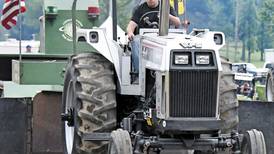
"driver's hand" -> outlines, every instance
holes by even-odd
[[[133,39],[135,35],[131,32],[129,33],[128,34],[128,39],[131,41],[133,41]]]

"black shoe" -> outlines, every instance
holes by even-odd
[[[131,84],[139,84],[139,73],[137,72],[133,72],[129,73],[131,74]]]

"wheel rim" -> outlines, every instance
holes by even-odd
[[[249,136],[246,136],[250,134],[246,133],[243,139],[241,147],[241,153],[244,154],[250,154],[249,145],[248,143],[250,140]]]
[[[273,92],[272,89],[273,91],[272,86],[272,81],[270,77],[269,76],[267,83],[267,100],[269,101],[273,101]]]
[[[242,151],[241,149],[242,154],[249,154],[248,147],[246,144],[244,146],[243,144]]]
[[[68,154],[72,154],[74,139],[74,130],[75,132],[73,125],[72,127],[68,126],[68,121],[65,121],[64,125],[65,129],[65,135],[66,149]],[[65,112],[67,115],[69,111],[73,106],[73,85],[72,81],[70,81],[68,87],[68,88],[66,95],[66,99]]]
[[[108,153],[113,154],[117,154],[117,150],[113,142],[113,140],[110,145],[111,147],[110,148],[110,152]]]

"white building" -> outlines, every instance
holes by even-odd
[[[14,39],[10,38],[9,38],[5,41],[0,41],[0,54],[19,54],[19,40]],[[39,51],[40,41],[30,40],[22,40],[21,43],[22,54],[28,54],[39,53]],[[30,47],[30,52],[27,52],[27,47]]]

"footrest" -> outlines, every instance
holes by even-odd
[[[111,137],[110,133],[84,133],[83,136],[83,140],[88,141],[108,141],[112,138]]]

